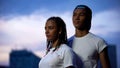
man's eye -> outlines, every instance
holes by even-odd
[[[76,16],[76,14],[73,14],[73,16]]]
[[[85,14],[86,13],[81,13],[80,16],[84,16]]]

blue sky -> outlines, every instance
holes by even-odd
[[[120,28],[119,30],[120,22],[120,13],[119,15],[120,9],[120,0],[78,0],[0,0],[0,54],[1,56],[0,61],[0,65],[8,65],[9,63],[9,54],[11,51],[12,50],[17,50],[26,49],[32,51],[37,55],[40,57],[41,57],[44,55],[45,51],[45,46],[46,42],[44,32],[44,27],[46,19],[52,16],[60,16],[66,23],[67,27],[68,37],[69,37],[74,34],[74,28],[72,24],[72,12],[76,5],[81,4],[85,4],[89,6],[92,10],[93,12],[92,25],[91,32],[96,34],[103,38],[110,44],[114,44],[117,48],[117,57],[118,57],[120,57],[119,49],[120,47],[120,42],[119,44],[120,36]],[[118,58],[117,58],[118,62],[118,68],[120,67],[120,59]]]
[[[85,4],[89,5],[92,9],[92,10],[96,12],[105,10],[109,9],[113,8],[111,9],[115,8],[113,9],[118,9],[120,5],[119,6],[120,1],[118,0],[113,0],[115,1],[111,0],[104,0],[106,1],[102,0],[97,1],[99,0],[92,1],[88,0],[74,0],[76,1],[72,0],[66,0],[68,1],[60,0],[49,0],[51,1],[47,0],[0,0],[1,1],[0,4],[1,5],[0,8],[1,13],[0,15],[4,15],[15,14],[21,14],[19,15],[24,14],[22,15],[30,14],[35,11],[38,10],[44,9],[48,10],[52,12],[62,12],[69,11],[73,10],[76,5],[79,4]]]

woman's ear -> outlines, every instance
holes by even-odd
[[[60,33],[61,35],[62,30],[60,27],[59,35]]]
[[[61,31],[59,31],[59,34],[61,34]]]

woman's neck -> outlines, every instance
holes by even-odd
[[[57,46],[58,42],[58,39],[52,42],[52,46],[53,48]]]

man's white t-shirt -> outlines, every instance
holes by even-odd
[[[39,68],[65,68],[69,66],[73,66],[76,61],[73,59],[76,57],[74,57],[72,49],[65,44],[62,44],[57,50],[53,52],[53,50],[56,48],[51,48],[47,55],[46,55],[40,60],[39,64]]]
[[[99,53],[107,46],[103,40],[104,39],[102,39],[91,33],[88,33],[86,36],[82,37],[74,37],[73,44],[72,43],[73,47],[72,45],[73,50],[80,58],[81,60],[82,58],[82,61],[84,65],[83,64],[84,68],[96,68],[97,66],[98,59],[99,57]]]

